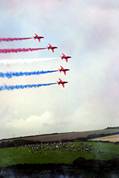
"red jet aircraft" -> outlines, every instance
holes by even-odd
[[[38,36],[35,32],[35,36],[33,37],[34,39],[39,41],[40,42],[42,38],[45,38],[42,36]]]
[[[70,70],[68,69],[66,69],[61,66],[60,67],[59,71],[62,72],[64,72],[64,75],[66,75],[66,72]]]
[[[72,57],[70,56],[68,56],[63,53],[62,54],[61,58],[63,61],[63,59],[67,60],[65,61],[68,62],[68,59]]]
[[[62,85],[63,89],[64,88],[66,83],[69,83],[65,81],[62,81],[60,78],[58,82],[57,80],[58,85]]]
[[[59,47],[53,46],[50,44],[48,44],[48,48],[47,46],[48,50],[51,50],[53,53],[55,49]]]

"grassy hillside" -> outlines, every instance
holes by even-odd
[[[60,143],[50,144],[44,144],[28,145],[19,147],[1,148],[0,149],[0,166],[7,166],[19,164],[45,164],[52,163],[56,164],[61,163],[70,164],[75,160],[78,158],[82,157],[86,159],[111,160],[109,159],[119,158],[119,144],[110,143],[94,142],[81,142],[77,141],[79,142]]]
[[[5,139],[0,140],[0,147],[17,146],[23,145],[27,143],[36,143],[45,142],[43,143],[49,142],[47,143],[54,142],[58,142],[62,141],[62,142],[66,141],[81,140],[86,140],[94,138],[96,138],[104,136],[119,134],[119,127],[108,127],[108,128],[100,130],[77,132],[62,133],[58,133],[48,134],[40,135],[28,136],[20,137]]]

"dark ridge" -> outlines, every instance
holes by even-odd
[[[119,129],[118,125],[117,127],[109,127],[105,128],[105,130],[108,129]]]
[[[119,134],[119,132],[114,132],[116,133],[108,133],[102,134],[104,133],[100,134],[92,134],[88,136],[87,135],[87,139],[91,139],[96,138],[108,136],[115,135]]]

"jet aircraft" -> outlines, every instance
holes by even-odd
[[[59,47],[53,46],[50,44],[49,43],[47,48],[48,48],[49,51],[50,49],[53,53],[55,50],[56,49]]]
[[[57,81],[58,85],[62,85],[63,89],[64,88],[66,83],[69,83],[66,81],[62,81],[64,80],[59,79],[59,81]]]
[[[70,60],[71,56],[65,55],[63,52],[61,57],[62,61],[64,58],[66,61],[67,63],[69,58]]]
[[[41,39],[45,38],[43,36],[39,36],[39,35],[35,33],[35,36],[33,36],[34,39],[39,41],[40,43]]]
[[[70,69],[63,68],[61,65],[59,71],[62,72],[64,72],[64,75],[66,75],[66,72],[70,70]]]

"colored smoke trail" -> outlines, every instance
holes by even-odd
[[[15,48],[17,49],[13,48],[15,49],[0,49],[0,53],[12,53],[25,52],[30,52],[35,51],[48,49],[46,48]]]
[[[33,84],[19,85],[1,85],[0,88],[1,91],[6,90],[10,90],[21,89],[34,88],[38,88],[44,86],[49,86],[57,84],[58,83],[46,83],[44,84]]]
[[[0,65],[3,64],[1,65],[5,65],[9,64],[7,65],[12,64],[21,64],[19,63],[24,64],[32,63],[36,62],[34,63],[44,61],[54,60],[58,60],[56,59],[60,60],[59,57],[54,57],[50,58],[24,58],[10,59],[0,59]]]
[[[0,72],[0,78],[9,78],[16,77],[25,76],[38,75],[52,73],[59,71],[57,70],[50,70],[46,71],[38,71],[24,72]]]
[[[41,62],[53,60],[57,60],[60,58],[58,57],[53,57],[51,58],[25,58],[19,59],[21,58],[13,59],[0,59],[0,65],[12,65],[27,64],[33,64],[31,63],[35,64]]]
[[[7,42],[12,41],[16,41],[25,40],[29,40],[33,38],[29,37],[26,37],[24,38],[0,38],[0,42],[5,41]]]

